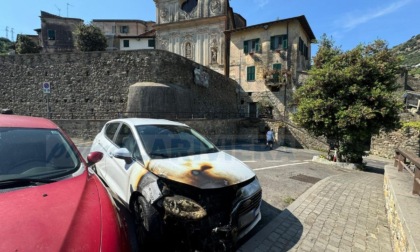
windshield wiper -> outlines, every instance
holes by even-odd
[[[50,179],[29,178],[14,178],[12,179],[0,180],[0,188],[4,188],[15,187],[24,186],[35,185],[46,184],[54,182],[56,182],[56,180]]]

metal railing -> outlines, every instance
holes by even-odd
[[[396,154],[394,163],[394,167],[397,167],[399,172],[401,172],[405,170],[410,173],[413,177],[414,179],[413,184],[413,188],[412,193],[415,194],[420,195],[420,158],[414,154],[410,152],[400,148],[395,149]]]

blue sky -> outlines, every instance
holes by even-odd
[[[322,0],[318,1],[312,0],[229,0],[234,12],[242,15],[247,21],[247,25],[252,25],[301,15],[305,15],[317,39],[324,33],[333,38],[337,46],[341,46],[342,50],[349,50],[360,44],[370,43],[377,39],[382,39],[388,42],[390,47],[400,44],[420,33],[420,0]],[[6,37],[6,27],[8,27],[8,38],[11,39],[11,31],[13,27],[14,39],[19,34],[36,34],[33,29],[40,28],[40,14],[41,10],[57,15],[82,19],[87,23],[94,19],[138,19],[148,21],[155,21],[156,14],[154,0],[26,0],[22,1],[12,0],[1,0],[0,17],[0,37]],[[312,44],[313,57],[318,47]]]

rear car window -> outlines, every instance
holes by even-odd
[[[119,124],[120,123],[111,123],[107,125],[105,131],[105,135],[112,141],[116,131],[117,131]]]
[[[0,178],[21,177],[53,178],[68,175],[76,171],[80,165],[80,160],[75,152],[58,130],[46,129],[14,128],[0,128]]]

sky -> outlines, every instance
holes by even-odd
[[[283,0],[230,0],[230,4],[234,11],[246,19],[247,26],[304,15],[317,39],[324,34],[333,39],[336,45],[345,51],[350,50],[361,44],[367,44],[379,39],[386,40],[390,48],[405,42],[415,35],[420,34],[420,0]],[[41,27],[40,18],[41,10],[58,16],[84,19],[85,24],[95,19],[134,19],[148,21],[156,21],[156,8],[154,0],[24,0],[20,1],[14,0],[1,0],[0,15],[0,37],[6,37],[14,41],[17,34],[36,34],[34,30]],[[317,44],[312,44],[312,57],[316,54]]]

